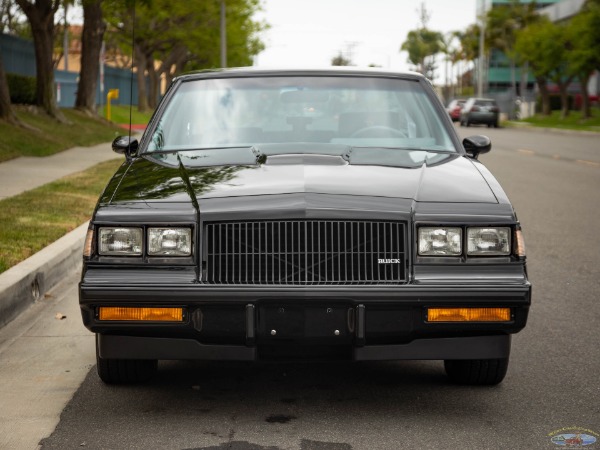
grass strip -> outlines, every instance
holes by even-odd
[[[567,129],[583,131],[593,131],[600,132],[600,109],[596,108],[592,108],[592,117],[588,119],[582,119],[581,111],[571,111],[569,115],[562,120],[560,116],[562,112],[554,110],[550,116],[537,115],[520,121],[536,127],[550,128]]]
[[[33,108],[16,107],[16,114],[24,122],[38,129],[40,131],[32,131],[0,121],[0,162],[21,156],[48,156],[76,146],[89,146],[110,141],[120,134],[123,134],[123,129],[102,119],[91,117],[72,109],[62,109],[64,114],[72,124],[61,124],[44,113],[38,112]]]
[[[130,115],[129,105],[115,105],[111,104],[111,122],[118,124],[129,124],[129,113]],[[131,123],[137,125],[146,125],[149,121],[152,115],[152,111],[143,113],[137,110],[137,106],[134,106],[131,111],[132,115]],[[101,110],[101,114],[104,119],[106,116],[106,106],[103,106]]]
[[[0,201],[0,273],[24,260],[90,219],[99,196],[109,180],[124,159],[121,158],[101,163],[84,171],[73,174],[19,195]]]

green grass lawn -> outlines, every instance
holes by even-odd
[[[0,201],[0,273],[27,258],[79,226],[90,218],[98,198],[107,183],[124,159],[120,158],[99,164],[85,171],[71,175],[27,192]]]
[[[560,115],[560,111],[553,111],[551,116],[545,116],[539,115],[520,121],[537,127],[553,128],[579,130],[592,131],[596,131],[600,132],[600,109],[596,108],[592,108],[592,118],[583,120],[580,111],[571,111],[567,118],[561,119]]]
[[[111,122],[118,124],[129,124],[130,111],[129,110],[129,105],[117,105],[111,104]],[[134,106],[131,111],[132,118],[131,123],[139,125],[141,124],[146,125],[149,121],[152,115],[152,111],[148,112],[142,113],[138,111],[137,106]],[[106,118],[106,106],[103,106],[101,113],[102,117]]]
[[[104,142],[109,142],[124,131],[121,128],[102,119],[90,117],[73,109],[64,109],[63,113],[72,124],[62,124],[42,113],[30,108],[16,107],[16,114],[24,122],[37,128],[40,131],[32,131],[0,121],[0,162],[21,156],[47,156],[77,146],[89,146]]]

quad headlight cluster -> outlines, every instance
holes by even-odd
[[[463,228],[459,227],[420,227],[418,230],[418,254],[422,256],[459,256],[463,254],[463,243],[464,235]],[[468,256],[505,256],[511,254],[511,227],[468,227],[466,230],[466,252]]]
[[[144,231],[142,228],[129,227],[99,227],[98,250],[99,255],[106,256],[141,256],[143,253]],[[147,252],[148,256],[164,256],[168,257],[185,256],[190,256],[192,252],[191,228],[148,227],[146,232]]]

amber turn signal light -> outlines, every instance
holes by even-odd
[[[139,308],[135,307],[100,307],[98,310],[98,316],[100,321],[142,321],[165,322],[179,322],[183,321],[183,308],[166,308],[144,307]]]
[[[510,308],[429,308],[427,312],[427,322],[506,322],[511,320],[511,312]]]
[[[519,228],[515,233],[516,237],[516,256],[524,258],[526,255],[525,244],[522,232]]]
[[[94,230],[90,228],[87,232],[85,241],[84,245],[83,256],[89,258],[92,254],[92,249],[94,234]]]

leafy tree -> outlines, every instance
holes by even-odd
[[[481,30],[477,24],[470,24],[464,32],[457,34],[464,57],[465,60],[471,62],[475,61],[479,56],[479,46]]]
[[[135,12],[135,65],[137,69],[139,102],[137,107],[142,111],[157,104],[160,87],[160,79],[164,74],[169,82],[174,75],[185,70],[194,70],[219,67],[220,63],[219,42],[220,38],[219,2],[211,0],[196,1],[192,8],[187,0],[153,0],[139,6]],[[245,66],[251,64],[253,56],[259,53],[264,47],[258,36],[267,26],[263,23],[254,21],[252,17],[260,8],[259,0],[227,0],[227,50],[229,66]],[[131,54],[131,31],[133,12],[131,5],[122,4],[112,9],[111,15],[106,17],[110,25],[109,40],[116,40],[122,54]],[[147,73],[149,83],[146,91],[145,77]]]
[[[451,88],[449,80],[449,69],[448,65],[450,62],[453,66],[453,58],[455,55],[455,49],[453,46],[456,36],[454,32],[450,32],[442,36],[440,51],[444,56],[444,73],[445,77],[444,88],[444,97],[447,101],[450,97]]]
[[[477,24],[470,24],[465,31],[455,31],[454,33],[459,42],[460,50],[455,54],[456,62],[465,61],[468,63],[474,63],[479,57],[479,45],[481,30]],[[467,74],[460,74],[461,93],[463,89],[463,85],[465,86],[469,83],[462,83]],[[470,82],[472,82],[472,76],[468,76]]]
[[[352,65],[352,61],[348,58],[344,57],[341,51],[336,56],[331,59],[331,65],[334,66],[350,66]]]
[[[428,23],[432,15],[428,12],[423,1],[417,10],[419,17],[420,25],[418,29],[409,31],[406,39],[403,43],[400,50],[408,53],[408,61],[414,65],[417,71],[431,79],[434,78],[436,66],[435,63],[435,55],[442,51],[444,43],[444,37],[442,33],[428,29]]]
[[[434,58],[436,54],[440,52],[442,48],[443,36],[440,32],[430,30],[426,28],[422,28],[409,31],[406,39],[401,46],[401,50],[408,52],[408,61],[414,65],[417,71],[433,79],[435,68],[435,63]]]
[[[55,28],[54,17],[61,3],[61,0],[35,0],[34,4],[27,0],[16,0],[17,4],[26,15],[30,25],[34,43],[36,66],[36,90],[37,104],[42,108],[51,116],[64,123],[68,122],[58,107],[55,94],[54,83],[54,67],[53,63]]]
[[[589,1],[584,6],[581,12],[572,19],[567,27],[567,32],[571,46],[570,50],[566,55],[569,73],[577,77],[581,83],[582,101],[581,109],[583,118],[587,118],[591,117],[591,110],[589,98],[588,85],[590,78],[595,70],[600,70],[600,1]]]
[[[550,115],[550,109],[549,94],[547,86],[548,81],[553,81],[558,86],[561,97],[562,112],[560,116],[564,117],[568,115],[568,102],[567,89],[574,76],[569,71],[566,62],[570,47],[565,25],[555,24],[545,17],[519,32],[515,44],[515,50],[519,56],[519,61],[528,61],[538,84],[542,98],[542,104],[543,114]]]
[[[517,0],[511,0],[510,4],[498,5],[488,11],[486,19],[486,34],[485,38],[487,47],[497,49],[503,52],[510,61],[512,93],[516,93],[516,75],[515,64],[517,57],[515,50],[515,44],[518,31],[537,21],[539,17],[535,9],[535,2],[523,3]],[[525,91],[527,75],[523,73],[521,89],[521,93]]]

